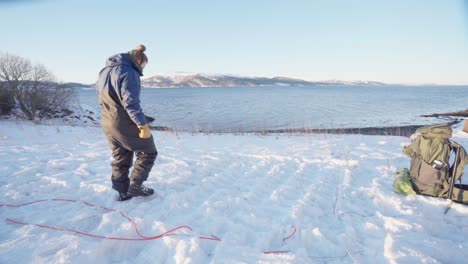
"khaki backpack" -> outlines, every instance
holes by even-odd
[[[411,158],[410,169],[410,175],[414,190],[420,194],[446,198],[450,198],[451,200],[468,204],[468,185],[455,184],[456,181],[460,180],[463,174],[465,165],[468,163],[468,156],[466,150],[459,144],[450,139],[452,135],[452,130],[450,126],[443,124],[441,125],[432,125],[419,128],[412,136],[413,140],[411,145],[404,147],[403,152]]]

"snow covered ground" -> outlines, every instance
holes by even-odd
[[[24,122],[2,120],[0,124],[0,201],[4,206],[0,206],[0,263],[466,263],[468,256],[468,206],[457,204],[445,215],[446,200],[420,196],[403,196],[393,192],[392,186],[395,169],[409,166],[409,159],[400,152],[409,139],[402,137],[318,134],[314,135],[268,135],[198,134],[163,132],[153,132],[160,155],[146,185],[157,190],[158,196],[147,198],[134,198],[125,202],[117,202],[110,183],[110,150],[100,128],[95,126],[36,125]],[[461,131],[461,124],[455,128],[454,139],[468,148],[468,134]],[[141,237],[157,236],[178,227],[166,236],[147,240]],[[140,240],[116,240],[103,238],[132,238]],[[135,221],[140,237],[133,224],[125,216]]]

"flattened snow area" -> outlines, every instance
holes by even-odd
[[[442,199],[419,196],[404,197],[391,191],[395,169],[409,166],[409,159],[401,153],[402,145],[409,142],[409,138],[399,137],[348,135],[226,135],[153,132],[159,153],[158,159],[146,185],[156,189],[158,196],[147,198],[137,198],[124,202],[117,202],[110,183],[111,157],[108,145],[99,127],[44,126],[10,121],[0,121],[0,203],[14,205],[46,200],[18,207],[0,206],[0,263],[116,263],[464,263],[468,258],[468,206],[457,204],[444,216],[444,210],[448,202]],[[96,236],[141,239],[125,215],[134,220],[142,236],[156,236],[177,227],[182,227],[161,238],[143,241],[113,240],[76,234],[72,230]],[[468,148],[468,135],[455,127],[455,140]],[[55,227],[63,230],[48,229],[43,226]],[[68,199],[76,202],[52,199]]]

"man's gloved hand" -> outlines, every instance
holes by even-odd
[[[139,137],[142,138],[150,138],[151,136],[151,132],[149,126],[146,124],[142,126],[138,126],[139,132]]]

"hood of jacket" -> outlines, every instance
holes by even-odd
[[[130,66],[138,72],[140,76],[143,76],[142,70],[141,68],[137,63],[135,59],[134,55],[133,55],[126,53],[121,53],[111,56],[106,62],[106,67],[112,67],[120,65],[126,65]]]

